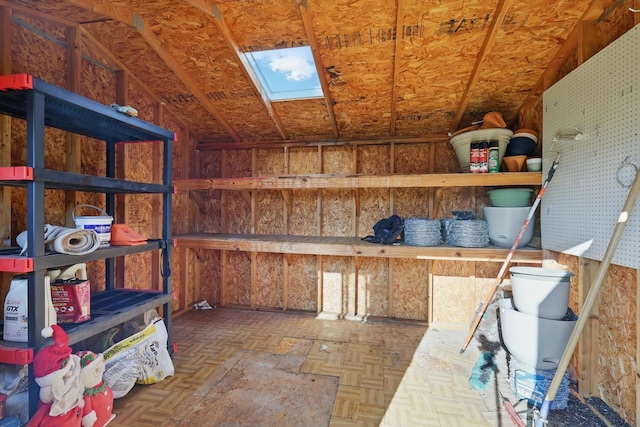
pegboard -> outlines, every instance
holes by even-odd
[[[543,248],[592,259],[602,260],[640,163],[640,26],[636,26],[617,40],[602,50],[543,93],[543,178],[559,154],[559,166],[544,195],[541,204],[541,231]],[[640,201],[636,203],[611,263],[638,269],[640,265]]]

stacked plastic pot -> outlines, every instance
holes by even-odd
[[[528,399],[530,403],[540,406],[544,398],[577,320],[577,316],[568,308],[570,285],[570,278],[575,275],[570,271],[532,267],[512,267],[510,271],[513,298],[500,300],[500,326],[503,343],[511,356],[509,373],[510,385],[518,397]],[[569,392],[568,374],[564,378],[552,405],[553,410],[567,407]]]

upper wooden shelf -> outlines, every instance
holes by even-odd
[[[491,246],[484,248],[467,248],[448,246],[422,247],[402,244],[394,245],[385,245],[363,241],[357,237],[324,237],[289,235],[218,234],[204,233],[191,234],[175,236],[177,246],[198,249],[210,249],[253,252],[339,256],[356,256],[369,257],[475,261],[502,262],[507,258],[510,249]],[[542,250],[530,247],[517,249],[511,261],[517,263],[542,264]]]
[[[322,174],[227,178],[177,179],[173,181],[175,187],[179,190],[254,190],[258,189],[271,190],[340,188],[376,188],[427,187],[496,186],[542,185],[542,172],[507,172],[505,173],[492,173],[474,174],[466,173],[444,174],[422,174],[362,175],[344,175]]]

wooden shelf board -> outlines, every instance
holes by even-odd
[[[376,188],[427,187],[484,186],[542,185],[542,172],[529,172],[505,173],[498,173],[475,174],[465,173],[450,174],[366,175],[333,175],[321,174],[253,177],[227,178],[177,179],[172,182],[178,190],[276,190],[299,189],[346,188]]]
[[[196,249],[210,249],[236,251],[338,256],[355,256],[370,257],[476,261],[499,262],[504,262],[510,249],[491,246],[484,248],[465,248],[448,246],[426,247],[411,246],[402,244],[396,245],[385,245],[366,242],[357,237],[325,237],[281,235],[222,234],[197,233],[185,235],[174,236],[178,247],[184,247]],[[527,247],[516,250],[511,262],[535,264],[542,264],[542,251],[536,248]]]

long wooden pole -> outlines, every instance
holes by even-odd
[[[627,224],[640,191],[640,171],[636,171],[636,176],[619,217],[611,238],[600,265],[593,283],[587,296],[574,328],[566,346],[542,405],[536,422],[535,427],[545,427],[547,418],[551,404],[555,397],[581,334],[584,327],[589,317],[590,312],[598,295],[599,291],[624,230]]]
[[[470,330],[461,348],[460,353],[464,352],[472,339],[479,324],[483,316],[492,300],[500,285],[513,256],[542,198],[544,193],[556,170],[559,164],[559,155],[552,165],[544,182],[526,218],[520,231],[516,237],[514,242],[498,274],[488,295],[476,314]]]

